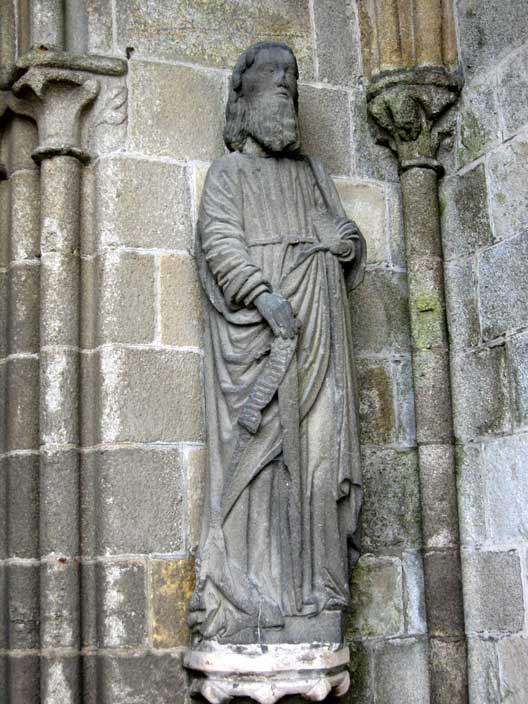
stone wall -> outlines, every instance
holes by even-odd
[[[453,160],[443,184],[441,200],[448,319],[451,351],[451,367],[458,473],[458,495],[466,630],[468,639],[469,683],[471,702],[525,702],[528,690],[527,554],[528,542],[528,415],[528,338],[526,332],[528,324],[528,199],[526,186],[528,173],[528,86],[526,72],[528,57],[528,9],[525,2],[513,0],[505,4],[489,1],[459,0],[457,9],[458,33],[465,79]]]

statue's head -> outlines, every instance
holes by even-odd
[[[236,64],[232,75],[226,113],[226,122],[224,137],[227,146],[231,151],[243,149],[247,139],[251,137],[267,151],[274,153],[296,152],[300,146],[297,106],[298,95],[297,90],[298,68],[296,59],[291,49],[285,44],[274,42],[260,42],[251,46],[242,53]]]

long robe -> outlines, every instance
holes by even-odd
[[[350,325],[345,280],[353,287],[361,280],[365,263],[365,243],[358,233],[350,256],[340,258],[329,252],[314,222],[344,215],[335,187],[318,161],[302,157],[263,157],[235,152],[218,159],[209,170],[202,197],[198,227],[197,258],[206,300],[205,384],[209,461],[208,485],[197,567],[197,586],[191,604],[190,620],[198,637],[236,643],[241,633],[262,633],[268,628],[282,628],[287,617],[316,617],[324,611],[345,609],[349,600],[349,557],[356,550],[355,537],[361,500],[359,453]],[[302,327],[293,342],[277,339],[252,303],[264,291],[279,292],[288,299]],[[252,398],[262,398],[261,384],[269,394],[258,428],[248,432],[241,424]],[[273,364],[282,365],[273,388]]]

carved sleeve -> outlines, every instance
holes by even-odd
[[[242,217],[242,195],[237,168],[230,163],[232,157],[225,157],[211,166],[206,181],[201,203],[199,219],[202,250],[209,268],[225,297],[227,304],[232,307],[249,306],[260,293],[271,290],[271,285],[265,280],[259,267],[253,263],[244,236]]]

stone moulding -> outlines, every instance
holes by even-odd
[[[191,694],[200,694],[213,704],[222,704],[240,696],[250,697],[261,704],[272,704],[286,695],[297,694],[310,701],[322,701],[332,692],[337,696],[342,696],[349,690],[350,676],[347,668],[349,660],[349,648],[340,644],[287,644],[262,646],[256,645],[218,645],[202,650],[188,650],[184,657],[184,664],[191,672]]]

